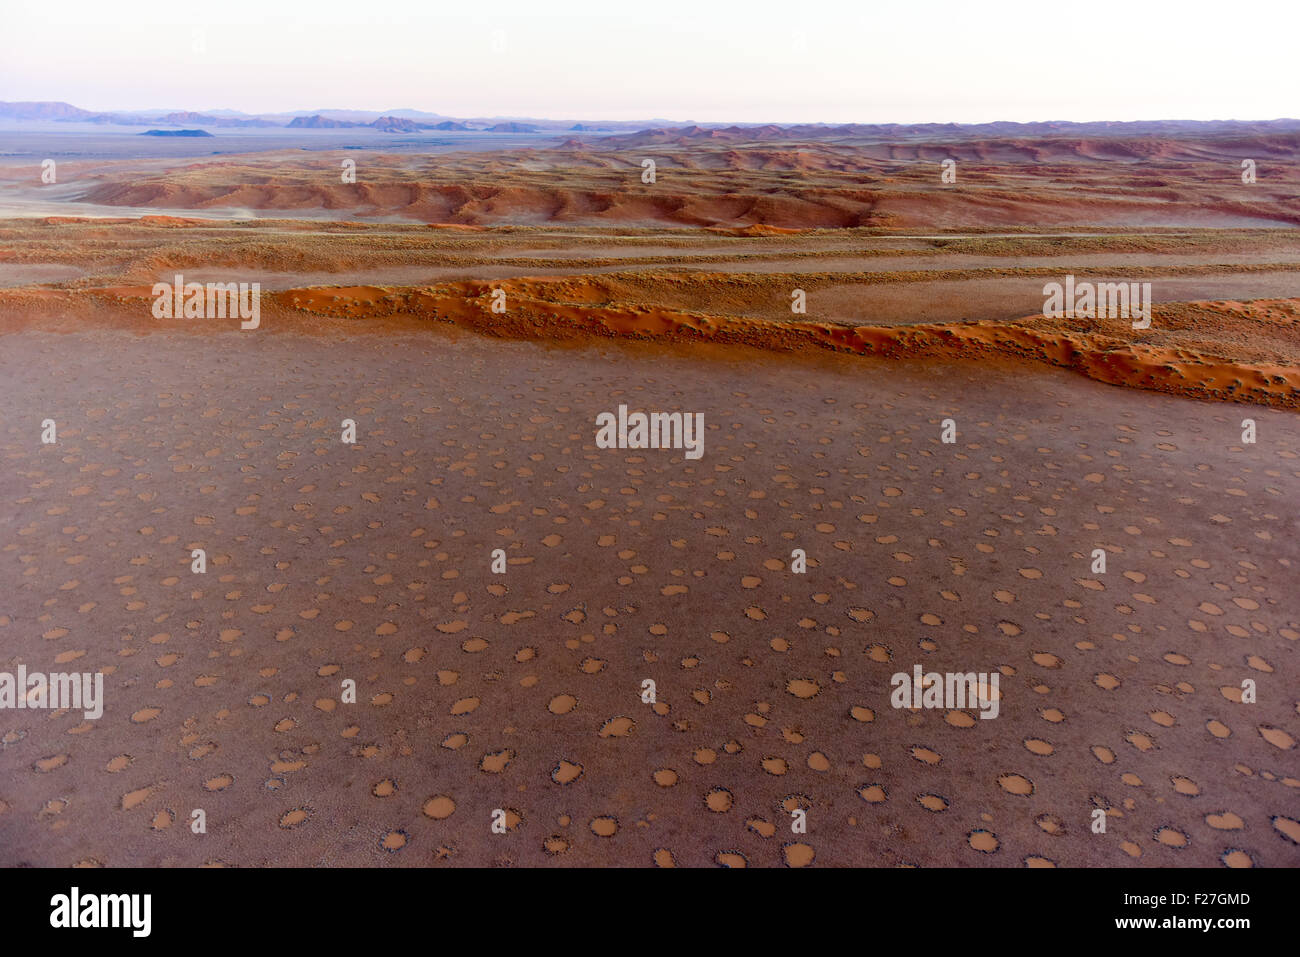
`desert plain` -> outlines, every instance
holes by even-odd
[[[754,127],[511,139],[498,148],[372,148],[122,155],[60,139],[57,184],[40,182],[44,141],[0,156],[0,651],[5,670],[102,672],[106,710],[94,721],[73,710],[0,710],[0,863],[9,866],[1294,866],[1300,863],[1300,599],[1300,132],[1170,127],[1159,131],[1015,134]],[[595,419],[616,407],[703,414],[705,450],[598,448]],[[1151,283],[1150,328],[1120,318],[1044,316],[1044,285],[1071,276],[1082,282]],[[258,283],[261,320],[154,317],[154,285],[184,281]],[[972,707],[894,708],[891,677],[922,671],[998,674],[996,719]]]

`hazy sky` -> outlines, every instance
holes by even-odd
[[[785,0],[529,0],[520,3],[491,0],[225,0],[7,0],[0,29],[0,100],[62,100],[87,109],[228,108],[254,112],[323,108],[384,109],[413,108],[457,116],[515,115],[568,119],[668,119],[701,121],[922,122],[1063,119],[1265,119],[1300,116],[1300,82],[1295,53],[1300,7],[1294,0],[1237,3],[1160,0],[889,0]]]

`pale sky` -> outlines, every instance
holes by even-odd
[[[230,108],[252,113],[325,108],[377,110],[411,108],[451,115],[633,120],[655,117],[710,122],[980,122],[998,120],[1266,119],[1300,116],[1300,80],[1295,53],[1300,7],[1294,0],[1230,3],[1202,0],[988,0],[643,0],[207,0],[8,0],[0,21],[0,100],[62,100],[90,110]]]

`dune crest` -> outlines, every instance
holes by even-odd
[[[1154,305],[1152,329],[1135,333],[1125,320],[1057,319],[1034,315],[1017,319],[879,326],[715,314],[659,305],[608,301],[606,290],[585,276],[551,280],[458,281],[421,287],[317,286],[263,293],[263,309],[272,323],[326,332],[319,320],[372,321],[407,319],[444,322],[497,338],[560,341],[578,341],[614,337],[671,343],[703,342],[781,352],[820,349],[893,359],[1029,361],[1069,369],[1106,383],[1197,398],[1300,409],[1300,299],[1164,303]],[[62,332],[85,327],[88,305],[98,320],[144,332],[153,325],[144,302],[151,296],[151,285],[131,284],[72,291],[37,287],[0,291],[0,303],[10,315],[9,327],[37,326]],[[508,307],[504,313],[492,312],[493,292],[504,290]]]
[[[1011,321],[879,326],[851,326],[802,321],[776,322],[762,319],[702,314],[648,306],[614,306],[544,298],[539,294],[558,284],[511,281],[496,283],[451,283],[419,290],[383,289],[375,287],[289,290],[277,296],[291,308],[339,318],[370,319],[401,314],[447,321],[498,337],[557,339],[609,335],[668,340],[707,340],[788,352],[809,346],[889,358],[1012,359],[1040,362],[1074,370],[1103,382],[1200,398],[1300,409],[1300,349],[1271,362],[1230,359],[1230,340],[1259,324],[1287,330],[1300,347],[1300,299],[1162,304],[1155,306],[1150,342],[1139,341],[1123,320],[1056,320],[1037,315]],[[1166,343],[1161,326],[1181,320],[1185,329],[1199,330],[1199,338],[1182,337],[1177,345]],[[493,289],[504,289],[511,307],[506,314],[493,314],[490,304]]]

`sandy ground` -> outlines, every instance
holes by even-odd
[[[753,350],[493,341],[443,326],[334,324],[326,334],[173,331],[138,337],[105,327],[60,334],[31,329],[0,336],[0,584],[4,668],[104,670],[107,702],[103,719],[28,710],[0,712],[0,864],[603,865],[1300,865],[1297,564],[1300,422],[1293,413],[1119,389],[1050,367],[901,362],[859,357],[773,357]],[[617,406],[704,413],[705,455],[596,448],[594,417]],[[890,675],[912,669],[1001,672],[1000,715],[890,707]],[[1242,445],[1240,419],[1258,420],[1258,443]],[[38,442],[44,418],[58,421],[57,445]],[[340,443],[341,419],[356,419],[357,445]],[[193,547],[208,550],[207,574],[191,574]],[[490,573],[492,548],[510,556],[506,575]],[[1109,552],[1106,574],[1089,571],[1093,548]],[[340,681],[357,681],[357,704],[340,703]],[[954,418],[957,444],[940,444],[940,421]],[[791,573],[793,548],[808,551],[808,573]],[[1240,703],[1242,679],[1257,682],[1258,703]],[[807,810],[808,833],[791,833],[793,809]],[[190,833],[193,809],[206,811],[207,834]],[[657,705],[641,703],[645,678],[657,682]],[[493,810],[506,811],[507,834],[490,832]],[[1091,833],[1093,810],[1106,811],[1106,834]]]
[[[258,282],[275,322],[311,329],[415,315],[433,322],[458,324],[492,335],[546,340],[612,337],[741,343],[789,353],[820,349],[939,359],[1015,359],[1070,368],[1101,381],[1195,397],[1300,408],[1300,241],[1295,230],[1207,230],[1103,233],[952,234],[939,238],[864,230],[826,230],[771,234],[577,227],[400,226],[352,223],[321,226],[294,221],[221,223],[183,217],[98,221],[59,217],[0,222],[0,328],[76,329],[94,325],[151,332],[152,285],[183,275],[191,282]],[[1153,310],[1149,329],[1137,331],[1125,317],[1067,320],[1042,316],[1045,284],[1073,275],[1083,283],[1148,283]],[[506,295],[504,314],[492,299]],[[618,255],[594,256],[603,246]]]
[[[1300,135],[1284,131],[1201,136],[1171,126],[1167,134],[883,141],[862,131],[664,130],[537,147],[326,150],[335,140],[214,157],[90,137],[26,139],[0,167],[0,233],[0,670],[101,672],[106,712],[0,709],[0,865],[548,865],[1295,866],[1300,864],[1300,604],[1294,594],[1300,551]],[[180,274],[193,281],[261,283],[261,325],[153,318],[152,285]],[[704,414],[705,455],[597,448],[596,417],[618,408]],[[891,676],[912,670],[998,674],[998,717],[983,721],[974,707],[893,708]],[[1120,318],[1045,317],[1044,283],[1150,282],[1151,328]],[[57,183],[40,183],[40,157],[58,155]],[[942,159],[958,160],[957,183],[940,182]],[[1258,161],[1258,182],[1241,182],[1242,157]],[[41,444],[44,419],[56,420],[57,443]],[[356,421],[356,445],[341,442],[342,420]]]

